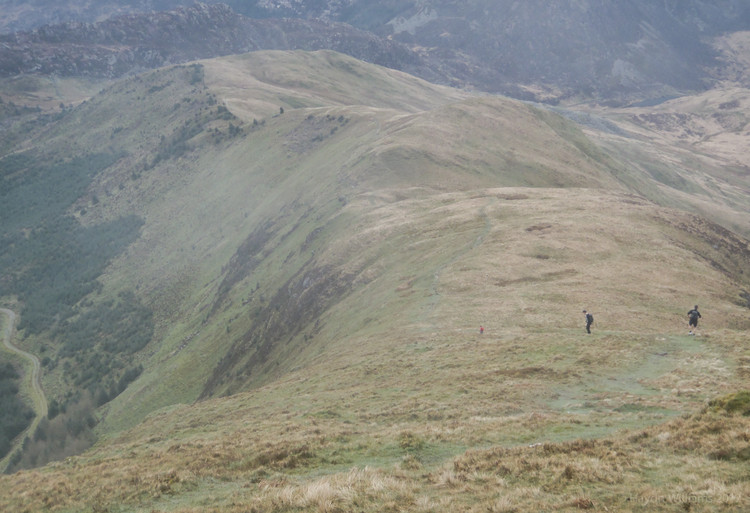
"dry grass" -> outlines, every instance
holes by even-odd
[[[728,464],[711,456],[712,447],[742,433],[747,437],[748,427],[745,418],[707,412],[613,438],[542,444],[538,446],[471,450],[430,472],[406,470],[400,465],[383,468],[356,467],[329,475],[304,479],[299,476],[278,476],[260,480],[232,494],[231,501],[207,511],[293,511],[330,512],[345,511],[523,511],[591,509],[601,511],[671,511],[686,504],[700,504],[704,510],[739,511],[745,506],[750,488],[741,466]],[[669,440],[690,436],[697,445],[688,449]],[[157,484],[179,480],[172,474],[151,477]],[[171,511],[195,511],[191,506],[167,509]],[[228,478],[238,484],[245,481],[240,475]],[[689,433],[702,433],[695,438]]]

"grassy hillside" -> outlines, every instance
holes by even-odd
[[[747,419],[742,396],[705,408],[707,401],[747,386],[746,310],[731,293],[735,285],[719,267],[711,267],[704,239],[710,235],[693,217],[654,207],[630,196],[586,190],[499,188],[413,198],[365,197],[351,209],[380,204],[357,244],[400,249],[389,254],[396,273],[377,273],[328,314],[307,345],[281,359],[275,380],[248,392],[161,410],[130,431],[104,439],[92,452],[45,468],[1,478],[12,487],[2,495],[9,509],[24,504],[31,512],[47,506],[63,511],[110,509],[122,511],[297,511],[396,510],[535,511],[546,509],[606,508],[625,511],[670,511],[698,501],[720,511],[741,511],[748,492],[746,476]],[[683,313],[695,300],[703,303],[704,324],[698,337],[687,337]],[[595,311],[594,333],[586,336],[580,324],[580,304]],[[372,240],[378,229],[391,235]]]
[[[746,172],[750,161],[744,148],[750,120],[747,115],[747,106],[750,99],[746,88],[731,84],[695,96],[679,98],[654,106],[642,106],[606,111],[607,120],[616,123],[619,130],[614,132],[586,131],[596,142],[605,146],[625,167],[625,179],[642,195],[661,204],[694,211],[715,220],[746,237],[750,234],[750,220],[746,214],[750,200],[750,175]]]
[[[127,364],[97,378],[109,395],[97,411],[99,442],[90,452],[38,469],[0,478],[2,510],[105,511],[528,511],[606,507],[612,510],[665,511],[698,498],[720,510],[738,510],[750,491],[743,470],[748,436],[743,395],[727,396],[747,388],[750,270],[749,242],[725,227],[744,226],[743,177],[734,181],[696,156],[672,168],[649,154],[656,142],[636,132],[600,132],[529,104],[441,88],[333,53],[262,52],[159,70],[112,84],[83,104],[50,119],[15,123],[6,140],[5,160],[14,152],[68,176],[60,160],[72,155],[107,155],[106,164],[83,174],[47,214],[63,212],[76,233],[108,233],[125,222],[127,245],[104,245],[94,290],[71,302],[45,330],[21,329],[19,343],[55,362],[43,371],[46,393],[61,400],[76,387],[85,366],[62,337],[120,311],[116,321],[97,327],[86,350],[104,358],[115,341],[150,335],[144,346],[126,345],[115,354]],[[40,190],[29,163],[3,175],[11,193]],[[697,302],[703,313],[698,337],[687,336],[686,313]],[[19,203],[18,235],[37,212]],[[596,315],[593,335],[582,328],[584,307]],[[131,369],[139,369],[120,390],[117,381]]]
[[[215,144],[206,133],[196,135],[189,143],[201,147],[178,160],[169,159],[139,174],[135,187],[127,186],[96,194],[105,200],[87,210],[92,219],[121,211],[124,203],[134,203],[146,221],[141,238],[115,263],[106,279],[135,285],[157,312],[157,338],[164,342],[152,354],[160,366],[146,365],[146,376],[115,403],[107,421],[118,425],[118,409],[130,424],[154,407],[237,390],[247,385],[266,382],[272,369],[263,366],[266,361],[290,363],[277,353],[282,342],[293,348],[307,345],[323,320],[317,318],[376,270],[399,257],[379,247],[352,246],[350,226],[356,225],[363,212],[351,204],[362,194],[385,189],[408,189],[397,194],[417,197],[445,191],[502,186],[594,186],[622,188],[607,172],[606,158],[572,125],[555,116],[505,99],[471,98],[452,90],[437,88],[404,75],[368,66],[336,54],[262,53],[203,63],[205,94],[236,113],[243,132]],[[314,70],[304,82],[299,75],[308,65]],[[347,90],[362,95],[358,104],[346,94]],[[299,301],[289,289],[296,288],[307,297]],[[377,195],[367,203],[377,206]],[[338,248],[329,256],[321,252]]]

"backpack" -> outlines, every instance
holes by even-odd
[[[587,322],[592,323],[594,322],[594,318],[592,314],[588,313],[587,314],[586,316]]]

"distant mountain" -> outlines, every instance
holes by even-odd
[[[422,75],[430,75],[420,57],[403,44],[388,40],[343,24],[320,20],[273,19],[255,20],[238,15],[225,5],[198,4],[192,7],[157,13],[120,16],[93,24],[77,22],[43,26],[30,32],[21,32],[0,36],[0,76],[8,77],[31,73],[72,77],[115,78],[126,74],[171,64],[182,63],[202,58],[241,53],[262,49],[330,49],[349,54],[359,59]]]
[[[721,64],[711,38],[750,28],[750,4],[739,0],[660,2],[633,0],[627,2],[592,0],[549,2],[541,0],[452,2],[446,0],[371,2],[361,0],[304,2],[230,1],[221,8],[197,3],[181,15],[149,14],[146,20],[137,21],[132,15],[93,25],[82,25],[110,15],[173,8],[188,2],[91,2],[85,18],[80,3],[57,3],[48,10],[46,2],[6,2],[6,33],[21,28],[32,32],[2,39],[2,66],[8,74],[11,70],[98,73],[126,72],[130,69],[254,49],[333,49],[368,61],[404,70],[431,81],[554,103],[567,98],[589,98],[619,103],[657,99],[709,88]],[[76,19],[76,23],[39,29],[38,24]],[[68,46],[50,53],[49,45]],[[75,45],[93,48],[75,50]]]
[[[347,2],[293,2],[279,9],[280,2],[257,1],[270,16],[277,12],[311,18],[322,17],[345,22],[406,43],[458,69],[462,63],[465,70],[456,77],[479,89],[535,99],[587,96],[622,99],[635,96],[666,95],[681,91],[706,88],[716,56],[710,45],[710,38],[721,34],[750,28],[750,4],[741,0],[697,0],[654,2],[650,0],[608,1],[485,0],[458,2],[446,0],[408,1],[380,3],[354,0]]]

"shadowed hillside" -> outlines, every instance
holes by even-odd
[[[29,115],[6,130],[3,154],[7,197],[38,190],[34,169],[77,178],[46,213],[18,204],[6,260],[19,278],[28,270],[13,257],[25,234],[41,235],[46,216],[64,209],[73,234],[94,233],[107,240],[116,226],[125,231],[120,245],[104,245],[91,291],[75,296],[37,331],[21,328],[19,344],[50,359],[44,374],[45,392],[62,401],[76,388],[102,389],[96,447],[80,456],[1,478],[0,508],[11,510],[230,511],[534,511],[547,508],[619,508],[630,498],[634,511],[670,511],[658,496],[705,497],[731,511],[748,495],[743,396],[728,396],[747,387],[750,265],[749,241],[726,228],[746,210],[745,181],[678,148],[679,165],[651,152],[663,143],[619,119],[599,126],[506,98],[465,94],[331,52],[262,52],[161,69],[119,81],[73,109],[39,119]],[[131,380],[111,389],[108,372],[78,384],[86,364],[63,336],[101,312],[124,314],[108,327],[150,326],[143,346],[114,344],[114,340],[143,340],[144,332],[97,330],[84,354],[113,355],[124,365],[108,370]],[[685,312],[698,302],[703,313],[698,337],[687,336]],[[72,156],[100,155],[89,167],[60,165]],[[29,305],[10,281],[6,298],[16,297],[22,320]],[[594,334],[584,334],[581,309],[595,313]]]
[[[184,0],[140,2],[101,0],[78,2],[39,0],[24,2],[0,1],[5,16],[0,25],[0,78],[26,73],[41,73],[47,76],[112,78],[160,66],[254,50],[333,50],[388,67],[403,70],[430,81],[553,104],[575,101],[594,101],[617,106],[647,101],[653,104],[685,94],[708,90],[738,64],[724,61],[714,43],[750,29],[750,9],[744,0],[618,1],[474,0],[462,2],[439,0],[392,0],[374,3],[368,0],[294,2],[229,0],[200,3]]]

